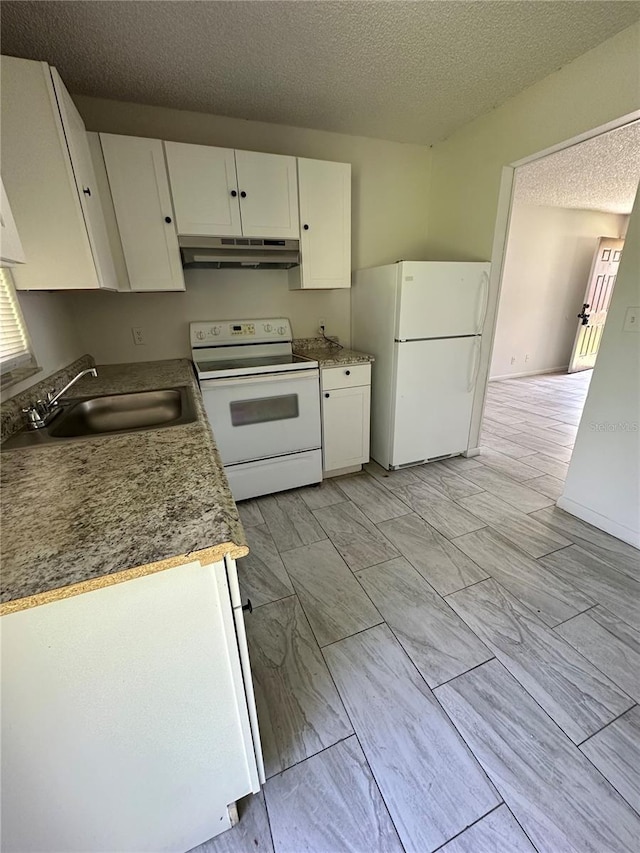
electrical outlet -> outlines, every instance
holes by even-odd
[[[516,361],[516,357],[514,356],[512,356],[511,359],[511,364],[513,365]]]
[[[142,327],[132,327],[131,329],[133,340],[135,345],[146,345],[144,330]]]
[[[530,358],[529,354],[526,354],[525,357],[524,361],[527,362],[529,361],[529,356]]]
[[[325,333],[326,335],[326,323],[324,319],[320,318],[318,321],[318,331],[321,333]]]

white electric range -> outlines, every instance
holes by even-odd
[[[318,362],[294,355],[292,351],[292,330],[287,318],[198,322],[190,324],[192,356],[201,388],[206,412],[212,427],[234,498],[241,500],[319,482],[322,478],[319,373]]]

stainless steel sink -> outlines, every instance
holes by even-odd
[[[46,428],[38,430],[23,429],[3,443],[2,449],[34,446],[67,440],[171,427],[193,422],[196,417],[192,391],[188,386],[168,389],[68,399],[61,404],[60,412]]]

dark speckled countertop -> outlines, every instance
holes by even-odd
[[[52,444],[2,452],[2,588],[0,613],[11,612],[195,560],[213,562],[228,554],[236,558],[248,553],[244,532],[205,413],[192,366],[187,359],[133,364],[98,366],[98,379],[84,378],[73,388],[73,396],[147,390],[188,385],[193,389],[197,414],[196,422],[180,426]]]

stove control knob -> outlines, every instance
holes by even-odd
[[[205,336],[205,333],[202,331],[197,331],[195,337],[199,340],[203,340]]]
[[[277,331],[279,335],[284,335],[286,331],[285,327],[283,326],[279,326],[281,327],[278,327]]]
[[[209,330],[209,335],[214,336],[216,336],[220,334],[220,328],[221,327],[217,326],[215,327],[211,327]]]
[[[272,325],[270,324],[265,324],[263,327],[263,328],[266,333],[270,333],[273,329]]]

